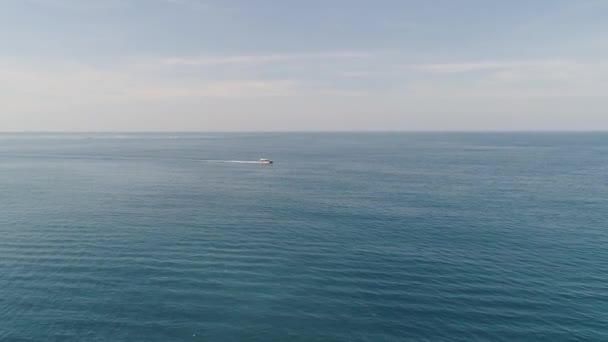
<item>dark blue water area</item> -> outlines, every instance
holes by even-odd
[[[0,134],[0,341],[597,341],[608,341],[608,133],[243,133],[91,134]],[[273,158],[274,166],[243,162],[261,158]]]

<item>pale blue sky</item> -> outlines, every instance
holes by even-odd
[[[320,0],[306,1],[137,0],[0,0],[0,131],[119,131],[334,130],[608,130],[608,0],[541,1],[441,0],[398,1]]]

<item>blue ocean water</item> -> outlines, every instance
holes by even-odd
[[[608,341],[608,133],[341,133],[189,134],[0,134],[0,341],[553,341]],[[265,157],[276,160],[272,166],[223,161],[247,161]]]

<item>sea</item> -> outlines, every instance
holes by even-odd
[[[49,341],[544,341],[608,341],[608,133],[441,133],[42,133],[0,134],[0,342]],[[274,160],[273,166],[255,163],[260,157]]]

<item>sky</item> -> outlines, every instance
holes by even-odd
[[[608,130],[608,1],[602,0],[423,0],[0,0],[0,131],[417,131]]]

